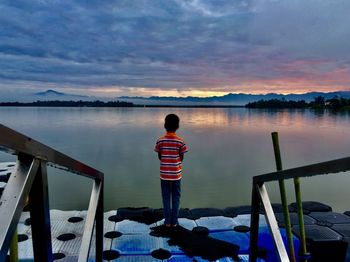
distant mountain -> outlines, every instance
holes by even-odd
[[[55,95],[60,96],[64,96],[67,94],[63,93],[53,90],[50,89],[42,92],[33,93],[35,94],[33,95],[42,96],[48,96]]]
[[[61,98],[66,97],[85,98],[89,97],[87,96],[72,94],[64,93],[60,92],[50,89],[45,91],[34,93],[34,96],[47,97],[57,97]]]
[[[153,96],[148,98],[140,97],[128,97],[126,96],[117,98],[120,100],[132,102],[136,104],[155,105],[242,105],[242,106],[250,102],[254,102],[259,100],[282,99],[298,101],[303,100],[307,102],[313,101],[315,97],[319,96],[323,96],[326,100],[337,96],[339,97],[350,98],[350,91],[339,91],[337,92],[330,92],[326,93],[320,92],[312,92],[301,94],[286,94],[288,95],[274,93],[262,94],[250,94],[240,93],[236,94],[230,93],[226,95],[222,96],[204,97],[165,97]]]
[[[29,95],[25,101],[25,102],[36,101],[52,101],[56,100],[61,101],[77,101],[81,100],[86,101],[94,101],[98,100],[109,101],[112,99],[105,99],[92,96],[80,95],[68,93],[65,93],[50,89],[47,89],[49,90],[34,93]]]

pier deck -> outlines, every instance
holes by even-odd
[[[118,216],[118,209],[104,213],[104,259],[112,261],[207,261],[209,260],[200,256],[203,250],[199,250],[199,253],[190,258],[178,245],[170,245],[168,240],[172,237],[163,237],[152,235],[152,228],[163,225],[163,220],[148,224],[131,220],[139,217],[132,215],[142,212],[153,212],[152,209],[142,209],[122,209],[121,214],[127,210],[129,214],[129,219],[123,219],[123,216]],[[197,230],[199,235],[208,230],[209,237],[227,242],[239,246],[238,254],[241,261],[248,261],[249,245],[249,233],[244,230],[249,229],[250,219],[250,214],[242,214],[233,218],[222,216],[201,217],[196,219],[180,218],[179,221],[180,225],[189,232],[194,232]],[[54,257],[58,261],[76,261],[78,256],[81,239],[83,232],[86,211],[69,211],[51,210],[52,245],[53,249]],[[18,227],[19,241],[19,255],[20,261],[33,261],[30,220],[28,212],[23,212]],[[264,221],[263,216],[261,216],[261,232],[260,236],[267,253],[273,252],[273,248],[266,223]],[[216,261],[236,261],[231,257],[224,257],[216,259]],[[94,244],[92,246],[90,261],[94,261]],[[204,243],[203,248],[211,248]],[[212,256],[220,256],[220,251]],[[155,213],[159,210],[153,210]],[[265,261],[263,258],[259,261]],[[198,243],[191,243],[195,245]]]
[[[210,253],[218,261],[236,261],[232,256],[221,257],[222,250],[207,243],[200,243],[201,246],[191,250],[192,246],[198,243],[186,243],[190,246],[180,247],[170,242],[171,236],[160,236],[154,233],[154,229],[162,225],[164,220],[159,219],[160,209],[138,208],[122,208],[104,213],[104,261],[214,261],[208,258],[205,249],[217,249]],[[236,207],[219,210],[214,208],[204,209],[181,210],[180,226],[192,234],[197,234],[199,238],[208,237],[224,241],[238,247],[238,256],[241,261],[249,261],[249,238],[250,214],[243,214],[248,212],[248,207]],[[325,261],[331,257],[334,261],[349,261],[350,251],[347,251],[347,259],[339,260],[339,254],[335,253],[340,248],[339,243],[348,243],[350,239],[350,216],[325,209],[326,205],[317,205],[313,208],[320,210],[316,212],[305,209],[305,225],[307,238],[309,243],[316,243],[316,248],[319,243],[325,243],[328,256]],[[85,221],[86,211],[71,211],[51,210],[52,245],[55,261],[77,261]],[[19,241],[19,255],[20,261],[33,261],[30,220],[28,212],[23,212],[18,227]],[[261,257],[257,261],[278,261],[269,231],[263,215],[260,215],[259,244],[261,251]],[[291,213],[294,236],[294,246],[297,251],[299,246],[297,222],[295,218],[296,213]],[[286,235],[283,226],[282,213],[276,212],[276,215],[284,241],[286,241]],[[92,242],[89,261],[94,261],[94,246]],[[306,208],[308,203],[312,204],[316,202],[306,202]],[[194,256],[188,255],[193,251]]]
[[[104,213],[104,226],[103,257],[105,261],[237,261],[249,261],[250,217],[250,206],[243,206],[239,207],[229,207],[225,209],[208,208],[186,209],[180,210],[179,229],[173,232],[162,232],[163,219],[161,209],[140,208],[121,208]],[[350,212],[339,213],[333,212],[330,206],[316,202],[303,202],[305,230],[310,252],[321,255],[313,261],[350,261],[350,252],[347,247],[350,240]],[[52,247],[55,261],[77,261],[83,234],[87,211],[72,211],[50,210],[52,242]],[[19,261],[33,261],[33,254],[31,224],[29,212],[23,212],[18,224],[19,256]],[[260,262],[278,260],[267,224],[262,213],[259,219],[259,232]],[[15,163],[9,162],[0,164],[0,196],[8,178],[15,167]],[[295,250],[299,248],[297,217],[295,203],[289,206],[294,235],[293,239]],[[281,205],[275,203],[273,206],[283,239],[286,246],[286,236]],[[92,243],[90,253],[89,261],[95,261],[94,252],[95,243]],[[325,254],[320,253],[323,249]]]

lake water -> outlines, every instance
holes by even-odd
[[[0,109],[0,122],[93,167],[105,173],[105,210],[128,206],[140,207],[145,206],[156,208],[161,207],[159,172],[159,162],[153,149],[157,138],[164,133],[163,123],[166,113],[177,113],[181,119],[178,134],[184,138],[191,150],[185,155],[183,167],[182,194],[182,207],[222,207],[250,204],[252,176],[275,171],[275,166],[271,136],[271,132],[278,130],[284,169],[344,157],[350,155],[350,115],[346,113],[341,114],[321,113],[308,110],[285,110],[275,111],[238,108],[205,108],[201,109],[183,108],[4,108]],[[49,187],[51,208],[66,209],[87,209],[92,184],[90,180],[49,167]],[[331,205],[335,210],[342,211],[349,210],[348,200],[350,196],[350,175],[345,173],[337,176],[324,176],[302,179],[302,192],[304,200],[317,200]],[[278,183],[269,183],[268,188],[272,201],[279,202]],[[290,179],[287,183],[289,202],[294,202],[293,183]],[[0,152],[0,161],[10,161],[15,160],[14,156]]]

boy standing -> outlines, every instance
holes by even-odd
[[[183,139],[176,135],[176,131],[179,127],[179,122],[180,120],[178,116],[174,114],[170,114],[166,116],[164,126],[166,130],[166,134],[158,139],[154,150],[158,153],[158,157],[160,161],[160,173],[163,208],[165,220],[165,226],[170,227],[170,226],[175,227],[178,225],[178,216],[180,200],[181,189],[182,167],[181,167],[184,156],[188,149]]]

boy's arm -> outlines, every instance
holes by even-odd
[[[185,154],[188,150],[188,149],[185,143],[183,141],[183,143],[180,148],[179,151],[179,155],[181,162],[183,161],[184,157],[184,152]]]
[[[158,157],[160,161],[161,159],[161,154],[162,153],[158,152]]]

